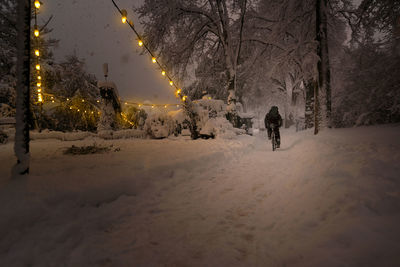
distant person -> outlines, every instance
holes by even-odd
[[[266,114],[264,122],[265,122],[265,126],[268,132],[268,136],[269,140],[271,139],[272,127],[273,126],[274,131],[276,138],[277,144],[277,148],[281,147],[280,146],[280,134],[279,129],[282,125],[282,118],[280,114],[279,115],[278,107],[276,106],[272,106],[269,112]]]

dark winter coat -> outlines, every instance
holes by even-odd
[[[270,128],[270,125],[273,124],[279,127],[283,126],[282,125],[282,118],[278,111],[278,108],[275,106],[274,105],[266,115],[264,120],[265,126],[266,128]]]

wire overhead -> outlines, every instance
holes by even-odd
[[[185,102],[187,98],[188,97],[184,95],[183,96],[182,91],[173,80],[169,74],[165,71],[165,69],[161,63],[157,58],[153,52],[151,51],[146,43],[136,29],[135,29],[133,21],[128,19],[126,10],[119,7],[114,0],[111,0],[113,4],[120,14],[122,23],[129,25],[130,29],[133,31],[137,38],[139,47],[143,47],[151,57],[152,62],[156,64],[157,64],[161,71],[162,75],[167,77],[169,81],[169,84],[175,88],[175,96]]]

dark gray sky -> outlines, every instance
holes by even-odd
[[[161,74],[159,70],[151,61],[148,55],[140,55],[141,48],[137,44],[136,37],[128,25],[121,23],[120,16],[110,0],[42,0],[43,4],[38,18],[40,24],[51,15],[55,15],[49,26],[53,31],[50,36],[60,40],[60,46],[54,50],[55,58],[60,61],[65,55],[75,53],[86,62],[87,71],[96,75],[99,80],[104,80],[102,65],[106,61],[109,65],[109,80],[116,82],[121,98],[129,101],[142,102],[146,100],[156,104],[178,103],[168,82]],[[140,33],[139,21],[132,11],[132,6],[139,6],[144,0],[116,0],[120,8],[128,10],[128,18],[133,20]]]

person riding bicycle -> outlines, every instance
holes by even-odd
[[[266,129],[267,127],[268,134],[268,138],[271,139],[272,129],[272,125],[273,127],[276,138],[277,144],[277,148],[281,147],[280,146],[280,134],[279,129],[282,125],[282,118],[280,114],[279,115],[278,107],[276,106],[272,106],[270,110],[266,115],[264,121]]]

